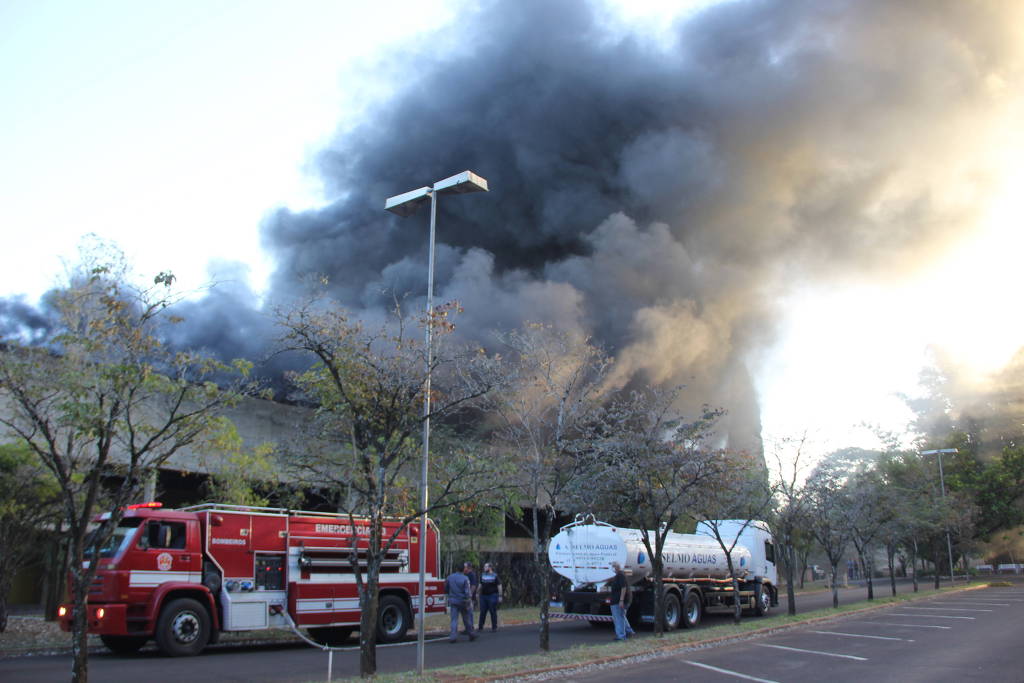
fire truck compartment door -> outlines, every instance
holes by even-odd
[[[279,615],[270,615],[270,606],[275,605],[285,605],[287,598],[285,591],[231,592],[224,590],[221,597],[224,608],[224,630],[228,631],[251,630],[287,625],[285,619]]]

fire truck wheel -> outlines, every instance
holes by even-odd
[[[205,608],[198,601],[188,598],[181,598],[172,601],[163,608],[157,623],[155,638],[160,650],[168,656],[190,656],[198,654],[206,645],[210,636],[210,618]]]
[[[377,641],[381,643],[389,643],[401,641],[410,627],[411,619],[408,608],[404,600],[394,595],[386,595],[381,597],[379,607],[377,633]]]
[[[313,640],[322,644],[330,646],[336,646],[344,644],[349,638],[353,631],[353,627],[320,627],[318,628],[309,628],[308,633]]]
[[[146,643],[149,639],[145,636],[126,636],[100,635],[100,639],[105,646],[110,650],[115,653],[124,655],[137,653]]]
[[[698,625],[702,614],[702,603],[700,595],[696,590],[691,589],[686,591],[683,602],[682,623],[685,628],[692,628]]]

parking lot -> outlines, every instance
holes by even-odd
[[[771,636],[691,651],[644,662],[635,662],[581,674],[572,680],[603,681],[662,677],[667,680],[720,682],[742,680],[772,683],[871,681],[1024,681],[1020,660],[1020,649],[1024,643],[1024,622],[1019,618],[1024,607],[1024,589],[1016,585],[1011,588],[985,588],[821,622]]]

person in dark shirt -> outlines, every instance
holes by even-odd
[[[471,641],[476,640],[476,635],[473,631],[472,600],[472,587],[467,574],[468,562],[461,572],[453,572],[446,580],[445,587],[450,614],[450,630],[449,641],[454,644],[457,640],[459,615],[461,615],[465,628],[465,632]]]
[[[611,592],[610,599],[611,613],[615,630],[615,641],[624,641],[627,637],[635,634],[628,621],[626,614],[630,601],[630,590],[624,573],[619,562],[612,562],[611,566],[615,574],[608,584]]]
[[[470,562],[464,562],[464,570],[470,582],[473,607],[477,607],[479,592],[479,580],[478,576],[474,570],[474,565]]]
[[[480,606],[480,614],[478,630],[483,630],[488,612],[491,616],[491,631],[497,631],[497,608],[502,599],[502,585],[499,577],[490,563],[485,563],[480,577],[478,590]]]

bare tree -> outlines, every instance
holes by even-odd
[[[808,440],[806,433],[795,439],[784,439],[773,445],[773,461],[772,483],[775,493],[775,510],[772,527],[786,577],[788,605],[788,614],[796,615],[795,587],[798,562],[798,549],[805,540],[803,532],[809,525],[808,510],[810,501],[805,488],[805,474],[808,468],[806,451]],[[803,572],[801,568],[801,582]]]
[[[540,623],[539,646],[544,652],[549,649],[549,606],[551,590],[551,571],[547,552],[553,525],[569,487],[581,471],[581,455],[590,448],[601,406],[610,359],[587,338],[538,324],[527,324],[522,329],[505,335],[501,338],[508,352],[507,373],[515,382],[508,390],[489,394],[486,405],[495,417],[494,438],[497,444],[515,455],[517,494],[523,507],[531,507],[533,513],[526,530],[532,538],[535,564],[538,570]]]
[[[734,623],[738,624],[741,620],[742,608],[739,598],[739,584],[737,567],[733,555],[741,534],[751,524],[766,517],[774,498],[774,491],[770,483],[762,459],[749,453],[724,453],[713,478],[702,487],[697,508],[699,512],[698,524],[717,541],[725,554],[733,590]],[[758,582],[755,586],[755,601],[760,611],[766,605],[763,585]],[[733,524],[740,521],[738,531]]]
[[[427,373],[427,350],[401,314],[377,328],[369,329],[334,302],[315,296],[290,309],[279,309],[277,316],[282,332],[280,350],[299,353],[313,363],[307,370],[289,376],[301,399],[317,406],[300,448],[289,454],[288,465],[298,481],[317,488],[334,500],[339,511],[348,514],[352,528],[366,528],[366,535],[352,535],[352,566],[360,598],[360,675],[369,677],[376,672],[376,630],[380,605],[379,580],[383,559],[406,528],[423,513],[465,503],[504,486],[504,477],[495,475],[496,459],[483,457],[477,450],[451,447],[432,454],[429,504],[424,511],[414,496],[422,445],[418,437],[424,420],[445,418],[474,405],[502,380],[494,359],[477,349],[454,347],[449,333],[454,327],[448,317],[455,306],[438,307],[422,325],[433,325],[434,339]],[[431,411],[423,415],[424,394],[431,391]],[[391,605],[409,618],[409,605]],[[385,528],[387,518],[393,518],[398,524]],[[356,558],[364,552],[365,565]]]
[[[128,283],[126,266],[119,254],[91,252],[65,288],[51,293],[49,302],[56,314],[51,331],[31,347],[11,338],[0,353],[0,425],[28,447],[58,483],[69,545],[73,610],[73,680],[82,683],[88,679],[86,602],[99,563],[95,560],[121,520],[123,507],[138,497],[148,476],[182,449],[199,446],[217,419],[221,409],[238,400],[250,364],[238,360],[232,367],[194,353],[170,350],[163,342],[166,327],[179,321],[171,315],[173,275],[160,273],[149,288],[137,288]],[[112,511],[93,531],[89,528],[105,494]]]

